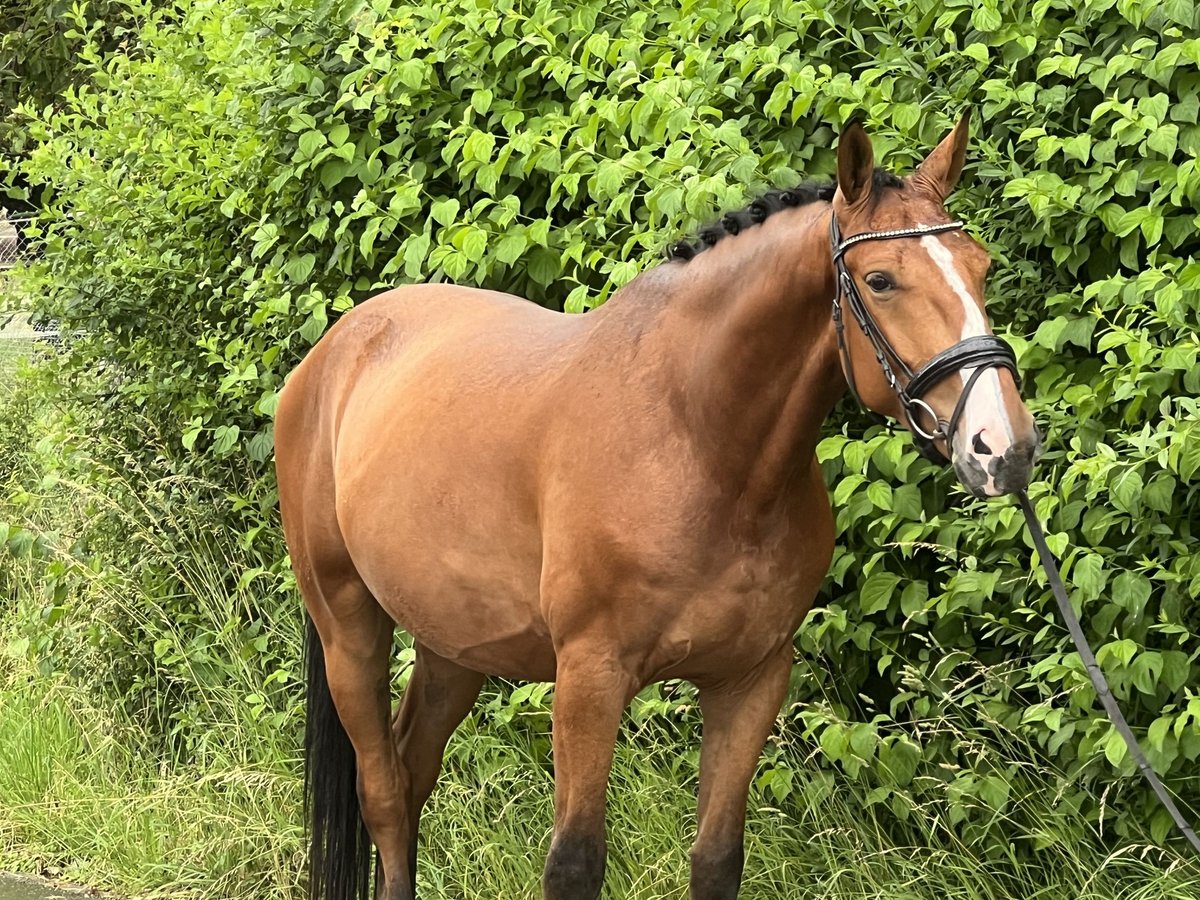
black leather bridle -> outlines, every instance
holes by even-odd
[[[923,457],[938,463],[949,461],[934,442],[941,437],[948,450],[969,395],[980,375],[989,368],[1006,367],[1020,384],[1014,352],[1004,340],[993,335],[971,336],[937,354],[915,373],[892,346],[869,311],[845,263],[844,254],[852,246],[860,242],[915,237],[961,229],[962,221],[894,230],[860,233],[847,238],[841,236],[836,215],[831,215],[830,236],[837,283],[833,304],[833,317],[839,350],[850,390],[858,405],[865,407],[857,390],[851,358],[845,341],[842,308],[843,299],[871,344],[889,387],[896,393],[916,446]],[[941,420],[923,397],[934,385],[963,368],[975,369],[965,384],[949,420]],[[928,431],[921,421],[923,417],[934,424]],[[898,377],[893,362],[904,378],[903,384]]]

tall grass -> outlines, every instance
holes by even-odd
[[[229,588],[244,564],[222,541],[204,539],[203,510],[190,502],[208,486],[192,478],[147,483],[135,462],[127,472],[108,472],[110,493],[73,477],[69,466],[46,472],[10,472],[10,482],[25,486],[0,508],[0,523],[36,536],[34,543],[4,554],[0,582],[11,596],[0,604],[0,867],[32,873],[51,865],[75,881],[142,896],[299,897],[303,843],[296,743],[285,723],[300,716],[296,691],[282,683],[275,688],[290,699],[278,713],[246,699],[264,691],[261,659],[246,652],[245,622],[267,623],[272,640],[286,646],[299,642],[299,617],[275,624],[248,587]],[[157,571],[168,558],[176,561],[171,580],[188,599],[186,619],[172,610],[179,598],[159,593],[162,581],[147,581],[139,566],[117,569],[82,551],[99,519],[123,535],[126,560],[138,558]],[[141,675],[117,674],[106,661],[141,652],[152,635],[155,658]]]
[[[216,765],[199,772],[180,761],[149,756],[133,740],[129,723],[114,723],[111,711],[95,707],[84,690],[8,665],[0,693],[0,845],[0,867],[32,873],[53,865],[71,880],[134,894],[221,897],[295,897],[299,870],[300,826],[290,812],[298,806],[295,778],[263,767]]]
[[[114,735],[112,713],[93,704],[82,690],[46,680],[9,659],[5,665],[0,733],[0,865],[27,871],[52,863],[73,879],[140,895],[261,899],[298,897],[301,854],[298,778],[267,759],[261,766],[215,765],[200,773],[184,761],[147,756]],[[748,866],[742,896],[748,900],[775,898],[961,898],[996,900],[1015,898],[1180,898],[1200,897],[1200,878],[1177,863],[1163,868],[1162,854],[1148,847],[1128,847],[1109,855],[1092,842],[1058,845],[1036,857],[1002,865],[979,858],[968,845],[935,841],[942,824],[916,815],[896,843],[896,823],[878,820],[854,785],[848,783],[812,808],[780,810],[753,795],[748,827]],[[490,727],[475,715],[453,742],[445,774],[424,820],[420,885],[423,897],[485,899],[535,897],[550,830],[553,789],[540,728]],[[605,897],[656,900],[686,896],[686,847],[693,832],[695,778],[681,773],[680,756],[691,756],[661,722],[631,724],[618,749],[609,801],[610,861]],[[1048,828],[1057,815],[1047,802]]]

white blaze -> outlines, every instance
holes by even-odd
[[[983,430],[985,442],[996,458],[1003,455],[1014,442],[1014,430],[1003,401],[998,370],[994,367],[985,371],[977,381],[969,396],[962,416],[963,450],[973,456],[977,456],[972,447],[972,438]],[[951,290],[961,300],[964,315],[961,339],[988,334],[984,317],[954,264],[953,255],[937,236],[927,235],[920,238],[920,243],[942,274]],[[976,369],[967,367],[959,370],[964,387]],[[988,471],[987,459],[980,459],[984,471]],[[993,479],[989,472],[988,485],[992,487]]]

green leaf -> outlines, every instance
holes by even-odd
[[[971,17],[971,25],[982,32],[994,32],[1000,29],[1003,21],[999,13],[994,7],[989,7],[985,3],[976,7]]]
[[[1119,732],[1114,728],[1110,732],[1104,744],[1104,755],[1114,768],[1121,769],[1128,755],[1128,747]]]
[[[1071,580],[1075,587],[1079,589],[1085,599],[1095,599],[1102,593],[1107,577],[1104,572],[1103,559],[1099,554],[1089,553],[1083,556],[1076,562],[1071,571]]]
[[[1110,495],[1114,506],[1123,511],[1135,516],[1139,513],[1143,483],[1140,473],[1135,469],[1129,469],[1117,474],[1110,487]]]
[[[1133,662],[1132,671],[1134,686],[1142,693],[1152,696],[1156,693],[1156,686],[1163,669],[1163,658],[1160,653],[1147,650],[1137,655]]]
[[[977,795],[993,810],[1002,811],[1006,808],[1010,793],[1010,784],[1008,780],[997,775],[987,775],[980,779],[977,785]]]
[[[214,431],[213,451],[219,455],[224,455],[229,452],[237,441],[240,431],[238,425],[220,425]]]
[[[1123,665],[1128,665],[1138,650],[1137,644],[1131,640],[1126,638],[1107,643],[1100,647],[1096,654],[1098,662],[1104,663],[1111,659],[1117,661]]]
[[[428,232],[413,236],[404,242],[403,249],[404,273],[406,277],[412,280],[423,280],[424,272],[424,265],[430,248],[431,240]]]
[[[416,90],[423,87],[426,73],[426,64],[420,59],[410,59],[403,62],[394,69],[401,83],[412,90]]]
[[[303,158],[312,158],[320,148],[324,146],[326,142],[326,138],[324,134],[319,131],[311,130],[301,135],[299,142],[299,149]]]
[[[339,147],[346,143],[349,135],[349,126],[344,123],[338,123],[328,133],[329,142],[335,147]]]
[[[1174,477],[1165,472],[1161,472],[1148,483],[1142,493],[1142,502],[1149,508],[1160,512],[1169,513],[1173,511],[1177,483]]]
[[[849,742],[845,727],[838,723],[831,723],[823,729],[820,739],[820,746],[823,753],[830,762],[839,762],[845,757]]]
[[[1087,162],[1091,150],[1092,140],[1091,135],[1085,133],[1072,138],[1064,142],[1063,147],[1064,155],[1069,158],[1073,158],[1083,162]]]
[[[313,270],[316,260],[315,254],[306,253],[299,256],[291,257],[283,267],[283,272],[292,282],[306,282]]]
[[[538,284],[543,286],[550,285],[559,277],[561,269],[559,254],[543,247],[537,247],[531,255],[527,270],[528,275]]]
[[[1162,751],[1166,740],[1169,734],[1173,719],[1169,716],[1161,716],[1149,725],[1147,733],[1147,743],[1149,747],[1155,750]]]
[[[962,51],[963,54],[981,63],[986,64],[990,57],[989,51],[986,45],[982,43],[971,43],[964,47]]]
[[[852,494],[862,485],[868,481],[864,476],[857,473],[853,473],[843,478],[838,482],[833,491],[833,501],[835,505],[840,506],[844,505]]]
[[[482,229],[472,226],[467,233],[462,242],[462,250],[470,261],[475,262],[482,260],[487,250],[488,242],[488,233]]]
[[[529,245],[528,239],[522,231],[514,230],[506,233],[495,246],[494,255],[500,262],[510,265],[519,259]]]
[[[858,722],[851,726],[849,733],[849,750],[861,760],[868,761],[874,756],[879,740],[878,733],[873,725],[863,722]]]
[[[490,133],[477,131],[472,133],[467,139],[463,147],[463,157],[469,160],[484,163],[490,161],[495,143],[495,138]]]
[[[1151,581],[1143,575],[1130,571],[1124,571],[1117,575],[1113,582],[1112,589],[1112,598],[1122,608],[1135,614],[1140,615],[1150,597],[1152,589]]]
[[[1195,20],[1195,9],[1193,0],[1163,0],[1162,7],[1164,13],[1168,19],[1186,28],[1193,27]]]
[[[1171,157],[1177,148],[1179,131],[1178,126],[1171,124],[1161,125],[1151,133],[1147,139],[1147,144],[1149,148],[1167,157]]]
[[[594,183],[594,190],[600,197],[615,197],[619,192],[624,182],[626,171],[622,164],[611,161],[606,161],[601,163],[598,168]]]
[[[913,618],[923,614],[925,605],[929,597],[929,590],[927,582],[921,581],[911,581],[905,587],[901,595],[900,607],[901,611],[906,618]]]
[[[869,484],[867,490],[867,495],[874,506],[878,509],[891,511],[892,506],[892,490],[891,486],[884,482],[876,481]]]
[[[587,307],[587,299],[590,294],[586,285],[579,285],[570,292],[565,299],[563,306],[564,312],[571,313],[582,313]]]
[[[860,588],[859,599],[859,608],[864,615],[869,615],[887,608],[895,595],[900,581],[899,577],[893,574],[884,572],[876,572],[869,576]]]
[[[436,222],[444,226],[447,226],[455,222],[460,208],[460,202],[454,198],[445,198],[432,203],[430,209],[430,217]]]
[[[922,498],[920,488],[913,484],[903,484],[894,489],[892,499],[892,508],[895,513],[905,519],[918,521],[922,518],[923,510]]]
[[[493,91],[485,88],[473,91],[471,98],[471,105],[478,113],[482,115],[487,113],[491,107],[493,100]]]
[[[903,736],[886,740],[880,747],[879,756],[882,767],[891,777],[892,783],[901,787],[909,785],[915,776],[917,768],[921,760],[921,750],[916,744]]]
[[[274,447],[274,436],[272,430],[265,430],[255,434],[248,443],[247,452],[250,458],[257,462],[263,462],[270,458]]]
[[[1172,693],[1180,691],[1190,680],[1191,663],[1188,654],[1179,650],[1161,651],[1162,663],[1161,680],[1164,686]]]
[[[356,163],[338,158],[326,160],[320,167],[320,179],[322,186],[328,190],[334,187],[347,177],[354,168]]]
[[[182,445],[187,451],[192,451],[199,436],[203,429],[202,420],[198,417],[193,419],[182,435]]]
[[[1200,427],[1193,425],[1177,429],[1172,436],[1171,443],[1171,452],[1175,462],[1175,468],[1183,482],[1190,482],[1200,467]]]

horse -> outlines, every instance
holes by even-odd
[[[342,316],[291,374],[276,409],[276,462],[283,527],[308,619],[306,797],[311,829],[309,895],[320,900],[411,900],[415,898],[418,822],[438,776],[447,741],[474,704],[486,676],[553,682],[554,828],[541,883],[544,900],[594,900],[601,890],[606,862],[605,793],[623,710],[642,687],[671,678],[695,684],[702,718],[696,837],[689,856],[691,900],[733,900],[740,889],[748,785],[784,700],[794,659],[793,639],[830,565],[835,536],[830,501],[815,455],[821,424],[848,388],[872,411],[901,420],[928,455],[951,460],[961,484],[981,497],[1019,490],[1028,482],[1041,439],[1020,394],[1012,351],[990,331],[983,298],[989,255],[943,208],[964,167],[969,118],[966,114],[911,175],[901,178],[876,168],[871,140],[857,121],[839,134],[835,182],[775,191],[686,241],[586,315],[564,315],[511,295],[442,283],[398,287],[367,300]],[[400,705],[391,713],[389,661],[397,626],[412,635],[416,658]],[[843,305],[860,327],[843,328]]]

